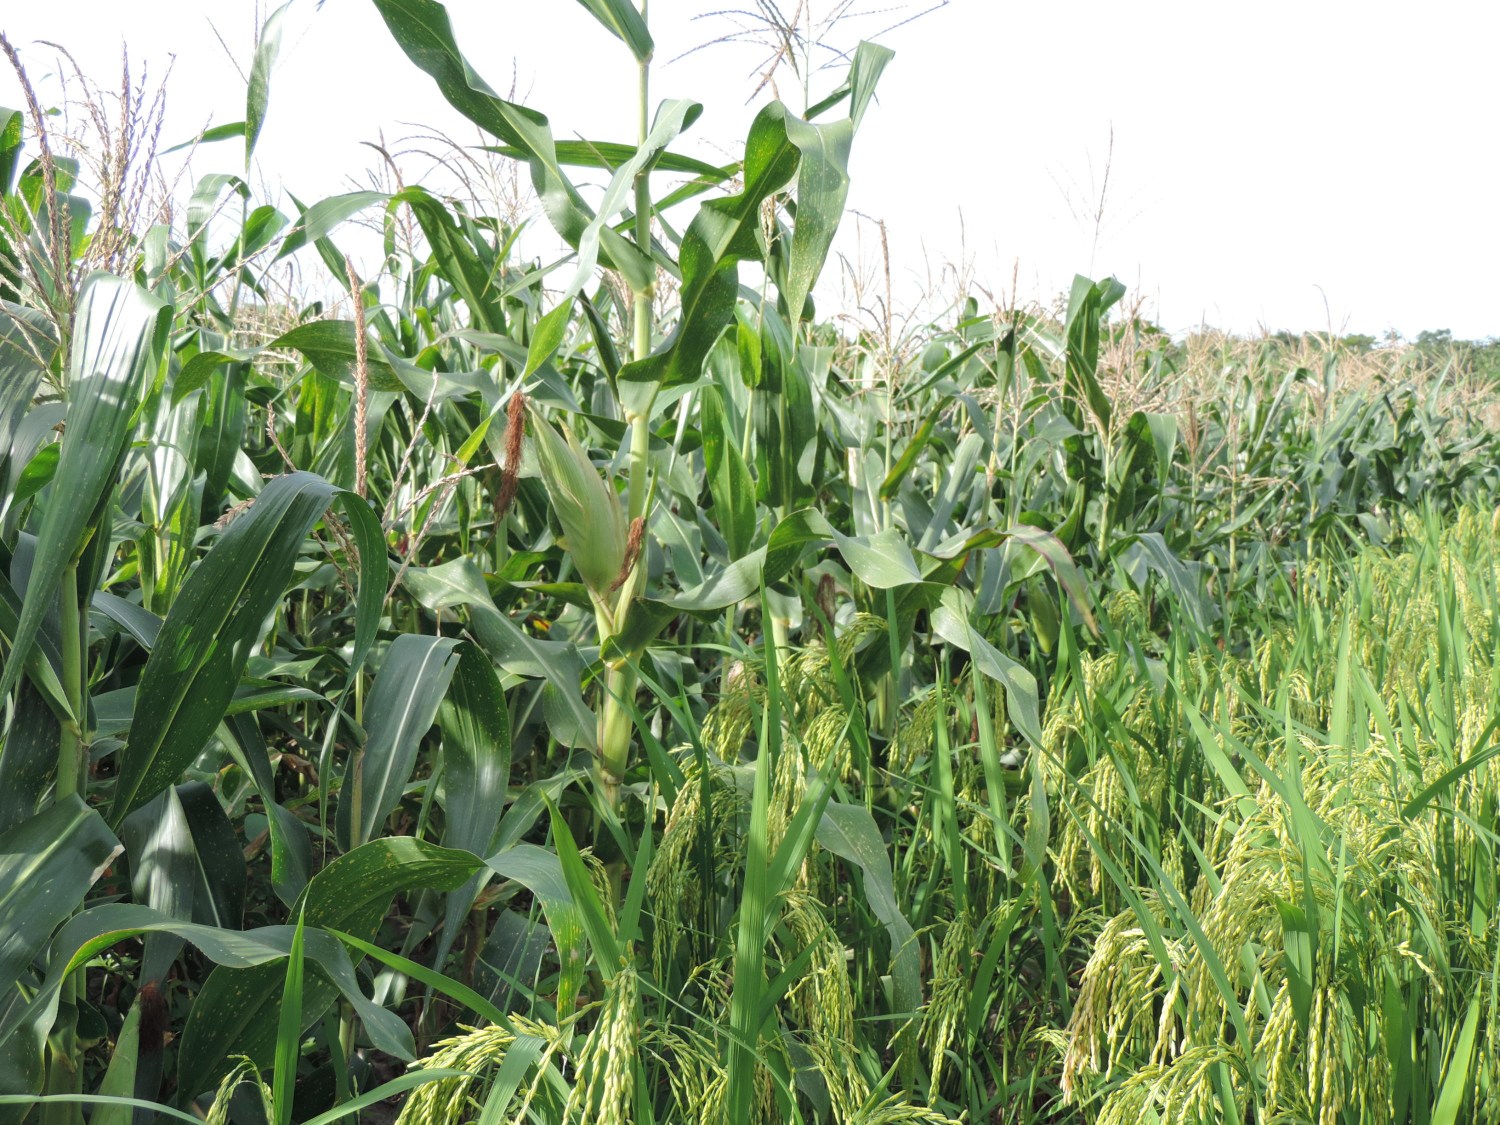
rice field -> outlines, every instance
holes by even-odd
[[[231,171],[202,178],[174,211],[147,204],[159,155],[149,97],[88,140],[55,133],[17,52],[3,43],[28,102],[0,119],[0,1115],[50,1125],[591,1122],[1439,1125],[1500,1121],[1500,868],[1500,411],[1490,343],[1165,334],[1110,279],[1079,278],[1052,308],[963,300],[905,328],[814,312],[847,188],[847,155],[891,53],[869,43],[805,117],[768,101],[732,164],[709,166],[675,151],[694,103],[648,101],[651,29],[625,0],[584,3],[641,67],[641,132],[631,146],[558,140],[546,118],[486,87],[433,0],[373,0],[410,62],[526,176],[566,252],[554,262],[522,256],[514,228],[472,196],[396,184],[280,209]],[[279,11],[262,31],[236,145],[249,165],[272,86]],[[378,262],[345,253],[356,222],[382,233]]]

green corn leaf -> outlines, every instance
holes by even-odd
[[[236,1004],[214,1010],[221,1042],[237,1049],[241,1042],[252,1043],[247,1031],[268,1004],[271,1023],[264,1044],[256,1042],[262,1066],[272,1060],[284,972],[278,963],[291,953],[296,929],[284,925],[243,932],[231,931],[174,920],[146,906],[112,903],[87,910],[68,921],[53,942],[54,955],[46,979],[28,1007],[24,1019],[0,1028],[1,1049],[21,1027],[51,1027],[62,981],[100,953],[125,940],[158,933],[169,934],[188,943],[218,966],[209,982],[228,971],[244,974],[233,979],[247,984],[254,979],[260,991],[246,990],[230,997]],[[308,930],[304,934],[304,954],[318,971],[305,977],[309,1006],[314,983],[327,990],[325,1002],[340,994],[351,1003],[378,1049],[410,1061],[414,1053],[410,1032],[401,1020],[372,1001],[361,989],[344,946],[325,932]],[[205,1068],[193,1057],[185,1036],[178,1080],[198,1093],[213,1086],[216,1075],[231,1068],[223,1053]],[[187,1024],[190,1029],[205,998],[201,992]]]
[[[854,122],[848,119],[826,124],[816,124],[788,115],[787,136],[800,152],[797,186],[797,205],[784,295],[787,315],[795,321],[803,317],[805,302],[821,270],[842,217],[849,186],[847,167],[854,134]]]
[[[447,891],[459,885],[479,868],[479,860],[469,853],[441,847],[410,837],[392,837],[370,842],[334,860],[314,876],[300,901],[305,905],[307,924],[322,929],[338,929],[357,934],[373,933],[395,894],[418,886]]]
[[[33,816],[40,808],[55,779],[60,746],[61,728],[58,719],[29,681],[23,683],[17,694],[11,728],[5,737],[3,750],[0,754],[0,833],[6,832]]]
[[[475,72],[456,44],[446,7],[434,0],[373,0],[398,45],[417,67],[432,77],[450,105],[487,132],[525,153],[531,171],[532,183],[550,222],[567,243],[576,247],[594,214],[562,170],[547,117],[536,111],[501,99]],[[631,277],[650,277],[655,266],[611,227],[601,231],[601,260]]]
[[[190,139],[160,150],[159,155],[163,156],[188,149],[229,139],[243,138],[245,134],[245,122],[239,121],[211,127],[204,130]]]
[[[638,147],[632,144],[594,140],[577,141],[558,140],[555,145],[556,158],[563,166],[586,167],[612,171],[628,161]],[[694,176],[706,187],[731,179],[738,170],[738,164],[719,166],[677,153],[666,152],[659,155],[652,163],[652,171]],[[483,146],[486,150],[514,158],[524,158],[525,152],[510,146]]]
[[[442,840],[443,845],[485,856],[492,853],[506,800],[511,760],[510,720],[499,678],[486,653],[471,642],[459,648],[458,664],[437,718],[443,735],[442,756],[444,826]],[[445,926],[439,945],[446,953],[480,890],[477,880],[450,894],[445,905]]]
[[[219,198],[228,190],[242,199],[247,207],[251,194],[250,188],[243,178],[231,173],[212,173],[199,180],[190,198],[187,213],[187,237],[196,258],[201,262],[207,262],[207,250],[205,242],[210,222],[220,209]]]
[[[86,807],[76,795],[70,795],[0,835],[0,995],[6,995],[37,951],[61,922],[81,903],[86,893],[122,849],[98,813]]]
[[[419,187],[411,187],[392,197],[392,208],[400,204],[409,207],[416,218],[431,249],[433,260],[440,274],[455,288],[468,310],[472,325],[487,334],[502,335],[505,329],[505,317],[502,305],[502,294],[495,272],[495,264],[485,259],[486,248],[475,243],[454,218],[445,204]]]
[[[299,898],[309,879],[312,868],[311,848],[306,827],[294,814],[277,802],[268,749],[253,715],[227,717],[220,731],[220,737],[252,782],[267,812],[267,830],[271,851],[271,887],[283,904],[290,906]]]
[[[879,495],[882,500],[890,500],[896,495],[899,488],[917,462],[932,436],[939,416],[948,407],[948,400],[942,400],[926,417],[913,436],[909,438],[905,448],[880,484]]]
[[[291,4],[289,0],[270,15],[260,30],[247,90],[246,115],[244,126],[245,150],[245,167],[249,169],[254,150],[263,125],[269,102],[271,74],[279,54],[281,42],[281,27],[284,14]]]
[[[41,447],[21,469],[17,476],[10,499],[12,504],[19,505],[41,492],[54,479],[59,458],[59,445],[48,444]]]
[[[609,921],[571,832],[556,805],[548,802],[553,834],[553,842],[568,892],[592,944],[601,972],[607,980],[612,979],[621,966],[622,947]]]
[[[277,1033],[272,1102],[276,1111],[277,1125],[291,1125],[293,1093],[300,1053],[304,984],[305,909],[298,917],[286,966]]]
[[[237,245],[226,257],[225,269],[235,269],[270,245],[290,221],[282,212],[267,204],[263,204],[250,211],[242,224]]]
[[[700,115],[702,107],[697,103],[680,99],[664,102],[645,141],[614,173],[595,214],[580,236],[577,244],[578,260],[572,279],[559,297],[557,305],[537,322],[521,379],[527,379],[550,358],[566,337],[575,299],[594,275],[607,222],[623,209],[631,199],[636,179],[672,141]],[[655,273],[651,271],[628,279],[640,291],[655,283]],[[634,12],[627,0],[624,7]]]
[[[647,413],[659,389],[698,379],[708,349],[731,320],[738,291],[738,261],[762,259],[760,208],[765,199],[798,175],[798,215],[794,225],[787,298],[790,315],[798,317],[829,250],[847,195],[847,158],[852,135],[890,53],[876,59],[883,47],[862,51],[857,75],[850,74],[859,89],[854,117],[829,126],[814,125],[793,116],[779,103],[771,103],[756,117],[747,140],[742,168],[744,189],[736,195],[704,203],[685,234],[679,260],[682,275],[681,312],[676,330],[650,357],[625,366],[620,375],[622,400],[628,409]]]
[[[121,824],[120,835],[131,861],[132,892],[134,899],[177,918],[229,929],[241,928],[246,892],[246,864],[233,827],[212,788],[201,781],[166,789]],[[150,942],[142,967],[143,980],[163,980],[176,949],[162,962],[151,964]]]
[[[808,547],[830,541],[836,544],[850,570],[862,581],[876,589],[888,589],[922,582],[923,577],[903,537],[892,528],[869,536],[848,536],[840,532],[819,512],[812,508],[791,513],[778,523],[768,541],[765,565],[765,581],[773,584],[792,571]]]
[[[950,587],[943,592],[941,605],[931,613],[932,631],[944,640],[970,653],[976,668],[1004,688],[1008,717],[1037,753],[1043,751],[1038,687],[1035,676],[1025,667],[989,643],[972,625],[970,619],[972,608],[966,604],[967,594]]]
[[[898,1013],[916,1012],[922,1005],[920,951],[913,928],[900,909],[886,845],[870,812],[864,807],[831,801],[824,807],[815,836],[819,845],[858,867],[863,877],[864,897],[872,912],[887,930],[891,949],[891,972],[895,1005]]]
[[[386,204],[393,198],[387,193],[373,191],[356,191],[326,198],[300,210],[299,218],[293,228],[283,240],[275,256],[277,260],[287,257],[310,243],[316,243],[327,237],[342,223],[361,211],[376,204]]]
[[[421,888],[447,892],[465,884],[482,865],[478,857],[408,837],[394,837],[372,841],[336,859],[311,879],[297,907],[308,928],[336,930],[372,939],[396,893]],[[180,1068],[185,1086],[200,1090],[210,1087],[227,1068],[226,1059],[242,1053],[264,1066],[273,1060],[280,1017],[280,987],[285,973],[275,965],[254,961],[231,963],[215,957],[220,966],[210,974],[191,1009],[183,1030]],[[341,991],[321,969],[304,979],[303,1027],[320,1018]],[[361,1013],[367,1024],[372,1016]]]
[[[671,611],[705,612],[722,609],[740,602],[754,595],[760,590],[766,565],[766,547],[760,547],[705,578],[703,582],[688,590],[662,599],[663,624],[670,619]],[[650,603],[645,604],[655,612],[655,606]]]
[[[7,695],[30,657],[43,616],[55,600],[68,564],[82,552],[114,489],[118,468],[128,443],[136,411],[161,360],[170,310],[158,299],[124,279],[101,273],[89,276],[79,294],[70,356],[67,423],[52,489],[67,501],[45,505],[30,577],[8,658],[0,675],[0,697]]]
[[[967,499],[973,490],[983,441],[977,433],[969,433],[960,440],[942,472],[938,493],[933,502],[929,519],[916,545],[918,550],[929,551],[936,546],[941,535],[952,526],[954,514]]]
[[[1066,384],[1070,392],[1090,408],[1102,429],[1108,429],[1112,412],[1111,403],[1098,382],[1097,373],[1101,323],[1106,313],[1125,293],[1125,287],[1113,278],[1097,283],[1078,275],[1073,284],[1065,324],[1067,339],[1066,362]]]
[[[34,310],[8,303],[0,304],[0,483],[9,477],[12,483],[22,467],[9,464],[13,439],[56,350],[53,330],[44,316]]]
[[[38,698],[57,720],[65,720],[73,714],[59,677],[61,656],[55,641],[45,633],[39,633],[25,666],[27,677]],[[22,601],[4,575],[0,573],[0,639],[4,639],[13,651],[22,612]],[[30,739],[45,736],[45,729],[39,729],[24,736]],[[0,809],[6,800],[19,797],[20,793],[0,795]],[[44,770],[55,770],[56,760],[49,764],[34,762]],[[18,708],[26,703],[27,693],[23,691],[18,697]],[[14,766],[19,769],[22,763],[18,762]],[[0,771],[11,768],[0,766]]]
[[[457,639],[404,634],[394,640],[373,686],[364,718],[367,735],[364,747],[351,757],[340,794],[338,829],[341,847],[347,850],[374,838],[401,798],[416,761],[419,742],[433,724],[457,665]]]
[[[850,102],[850,118],[857,128],[868,108],[883,70],[894,56],[889,49],[868,41],[861,41],[856,48],[853,59],[843,83],[829,95],[809,108],[806,115],[809,120],[820,116],[847,98]]]
[[[228,352],[205,350],[193,355],[178,372],[172,384],[172,402],[174,406],[193,392],[202,388],[219,369],[227,365],[244,362],[248,353]]]
[[[649,60],[655,47],[644,18],[631,0],[579,0],[580,4],[613,34],[624,42],[638,61],[643,62]]]
[[[181,807],[194,866],[195,887],[193,920],[202,924],[237,929],[242,925],[246,892],[246,867],[243,851],[230,820],[212,787],[202,781],[192,781],[170,790]]]
[[[253,682],[245,682],[236,688],[224,712],[226,717],[302,702],[326,701],[319,694],[293,685],[274,684],[265,688]],[[100,694],[92,700],[95,717],[94,734],[105,737],[117,737],[128,733],[135,715],[138,687],[127,687]]]
[[[199,754],[224,716],[237,687],[252,645],[268,615],[281,597],[308,534],[338,491],[321,478],[301,472],[271,480],[250,510],[234,520],[185,583],[167,615],[138,686],[127,748],[122,752],[112,811],[114,823],[177,780],[186,766]],[[362,594],[371,596],[364,582],[369,568],[362,567]]]
[[[760,374],[752,399],[751,413],[755,432],[755,471],[758,498],[769,505],[787,510],[805,507],[814,497],[813,481],[819,474],[820,430],[816,419],[813,386],[825,380],[832,353],[827,347],[797,346],[790,330],[773,307],[766,303],[760,311],[759,358]],[[743,330],[740,334],[743,343],[756,338]]]
[[[203,747],[222,717],[307,696],[298,688],[276,688],[258,695],[238,686],[251,643],[281,595],[306,536],[334,496],[341,496],[359,552],[359,599],[350,676],[357,672],[373,641],[379,621],[386,559],[378,521],[365,501],[310,474],[295,473],[270,482],[249,511],[237,517],[182,588],[161,629],[130,709],[130,737],[121,762],[112,813],[116,822],[172,782]]]
[[[528,379],[545,363],[549,360],[566,339],[572,322],[573,300],[576,295],[575,291],[565,292],[561,301],[538,321],[529,346],[526,364],[521,376],[523,380]]]
[[[577,647],[570,642],[542,641],[529,636],[497,608],[473,559],[464,558],[432,568],[408,570],[403,580],[420,602],[428,606],[467,606],[475,639],[502,671],[518,676],[546,679],[546,716],[551,735],[565,745],[593,750],[597,728],[596,718],[584,702],[580,688],[586,669]]]
[[[1199,630],[1208,630],[1217,618],[1219,612],[1205,592],[1207,570],[1200,562],[1186,562],[1171,549],[1159,531],[1148,531],[1122,538],[1112,545],[1116,555],[1135,581],[1142,585],[1146,569],[1162,577],[1188,613],[1188,618]]]
[[[353,385],[357,353],[356,328],[352,321],[318,320],[297,326],[267,344],[263,350],[289,348],[299,351],[315,369],[331,378]],[[382,358],[379,347],[371,346],[366,354],[370,388],[375,391],[402,392],[407,389],[389,362]]]
[[[386,543],[379,516],[369,502],[352,491],[344,491],[339,494],[342,510],[347,519],[359,557],[355,623],[348,674],[350,680],[359,673],[375,642],[383,612],[385,588],[389,566]]]
[[[201,426],[193,442],[193,475],[201,471],[204,475],[201,509],[204,522],[218,517],[222,511],[234,466],[243,445],[250,419],[250,407],[243,389],[249,373],[249,365],[235,365],[228,370],[215,373],[208,381]]]
[[[761,713],[759,747],[754,770],[744,883],[735,942],[733,988],[730,1004],[730,1032],[726,1048],[727,1094],[726,1108],[729,1120],[748,1120],[753,1100],[764,998],[767,990],[765,971],[765,942],[773,921],[775,887],[770,884],[771,847],[769,825],[773,767],[781,748],[781,693],[778,676],[778,656],[774,639],[768,635],[765,640],[766,703]],[[769,605],[763,609],[769,619]]]
[[[1061,540],[1051,532],[1024,524],[1014,524],[1002,530],[991,529],[967,536],[961,535],[934,546],[928,554],[935,558],[962,564],[970,552],[991,547],[1011,541],[1030,550],[1047,566],[1066,596],[1075,615],[1096,636],[1099,629],[1092,608],[1091,588]],[[953,581],[958,570],[948,569],[940,580]],[[937,572],[926,574],[928,581],[940,581]]]
[[[678,327],[648,358],[623,366],[619,377],[622,402],[629,411],[648,413],[660,389],[697,380],[706,355],[724,328],[732,321],[738,292],[738,261],[763,259],[760,241],[760,208],[767,197],[786,186],[796,172],[800,153],[787,134],[787,110],[779,103],[771,103],[756,116],[747,138],[743,171],[744,189],[738,194],[705,202],[683,236],[679,260],[682,278]]]
[[[705,388],[700,399],[700,423],[709,488],[714,502],[713,512],[728,547],[731,561],[740,559],[750,550],[756,528],[756,513],[754,483],[737,443],[729,437],[720,391],[716,388]]]
[[[138,998],[130,1007],[116,1040],[108,1068],[98,1087],[99,1097],[129,1098],[133,1095],[139,1059],[139,1031],[141,1016],[140,1002]],[[90,1125],[130,1125],[133,1115],[128,1107],[115,1104],[102,1104],[90,1116]]]
[[[510,770],[511,750],[508,710],[498,676],[485,654],[472,643],[459,647],[457,666],[448,692],[437,714],[443,737],[444,810],[446,815],[443,845],[480,854],[488,854],[503,811]]]
[[[516,844],[486,859],[485,863],[495,874],[519,883],[530,891],[542,906],[559,958],[559,981],[557,1009],[560,1013],[571,1013],[585,976],[587,957],[584,943],[586,935],[596,933],[603,939],[608,927],[601,929],[597,918],[590,924],[574,896],[559,853],[529,844]]]
[[[12,192],[23,151],[22,140],[25,115],[21,110],[0,106],[0,197]]]
[[[129,860],[132,900],[181,921],[193,920],[194,899],[199,891],[192,837],[180,802],[173,788],[168,788],[130,815],[119,825],[119,836]],[[181,949],[181,943],[169,935],[153,934],[146,939],[140,966],[142,982],[162,982]]]

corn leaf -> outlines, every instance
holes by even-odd
[[[46,504],[37,536],[36,552],[9,654],[0,677],[0,698],[9,692],[30,657],[42,618],[56,597],[69,562],[82,551],[113,490],[120,461],[129,441],[133,422],[147,384],[161,362],[170,310],[163,302],[124,279],[101,273],[89,276],[79,294],[69,363],[68,418],[52,488],[65,502]]]
[[[338,824],[340,846],[347,850],[378,836],[381,825],[400,801],[416,760],[420,740],[432,726],[457,664],[457,639],[404,634],[393,640],[374,684],[365,716],[366,740],[363,748],[351,756],[340,794]]]

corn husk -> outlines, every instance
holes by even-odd
[[[599,596],[607,594],[621,572],[627,555],[628,525],[619,497],[602,477],[570,429],[564,425],[561,434],[546,421],[533,414],[533,432],[541,473],[555,514],[563,532],[563,542],[584,582]]]

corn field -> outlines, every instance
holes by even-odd
[[[526,180],[565,254],[524,257],[514,216],[404,181],[279,210],[233,170],[202,177],[175,206],[147,206],[160,108],[128,80],[94,150],[55,134],[15,48],[2,41],[27,102],[0,118],[0,1115],[41,1125],[589,1123],[1450,1125],[1500,1121],[1500,432],[1497,387],[1458,354],[1354,348],[1337,338],[1173,340],[1126,305],[1120,283],[1080,277],[1057,308],[998,307],[970,296],[914,326],[827,316],[813,298],[846,206],[848,158],[892,52],[865,42],[805,113],[767,100],[733,162],[715,167],[674,150],[703,107],[650,99],[652,33],[630,0],[581,0],[639,65],[639,131],[632,144],[558,140],[547,116],[488,87],[436,0],[371,0],[419,82],[431,82]],[[198,140],[224,167],[249,167],[271,93],[280,11],[262,29],[241,122]],[[361,272],[347,250],[356,222],[380,232],[383,252]]]

